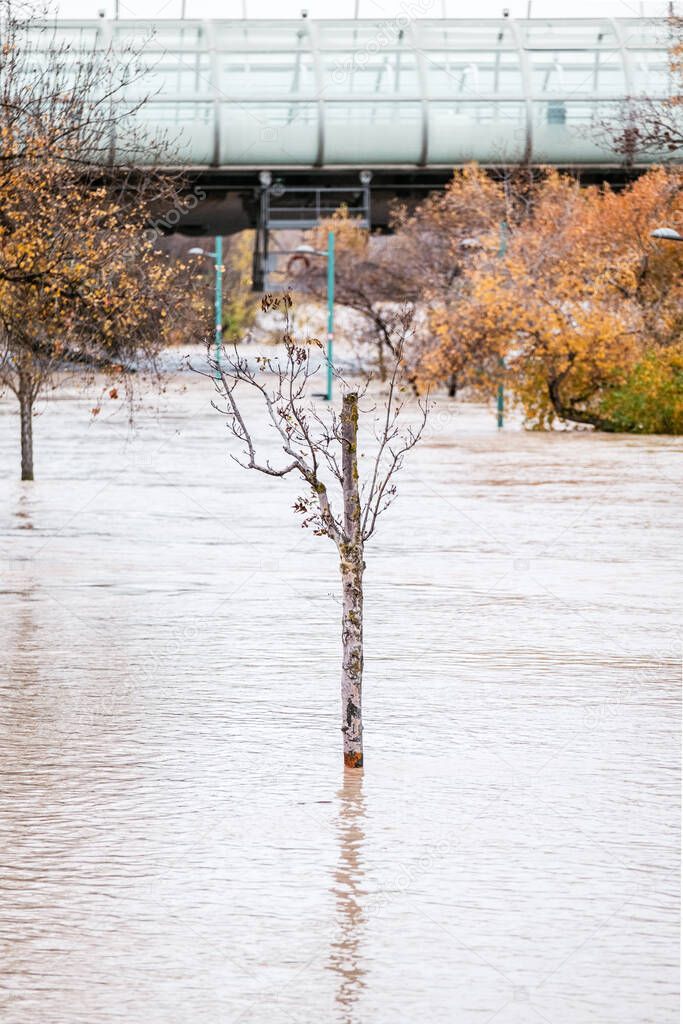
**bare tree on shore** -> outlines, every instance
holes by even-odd
[[[414,316],[423,278],[416,272],[415,264],[402,259],[403,251],[395,236],[391,238],[373,237],[350,216],[343,206],[337,213],[310,232],[309,237],[314,249],[324,249],[329,229],[335,231],[335,302],[355,312],[358,322],[357,341],[373,352],[375,366],[380,380],[385,381],[395,360],[397,309],[403,317],[410,307]],[[327,294],[327,267],[317,259],[309,260],[303,252],[298,257],[305,269],[297,269],[296,288],[323,302]]]
[[[393,480],[407,454],[420,440],[427,416],[427,401],[418,401],[419,416],[416,426],[403,425],[401,345],[406,339],[396,340],[397,356],[381,405],[371,406],[376,448],[369,461],[369,470],[362,480],[359,471],[359,419],[365,399],[371,404],[366,381],[359,384],[335,377],[342,394],[340,412],[332,407],[323,411],[310,401],[310,385],[320,365],[321,347],[319,341],[297,342],[290,333],[290,295],[264,297],[263,310],[275,310],[284,314],[283,355],[249,360],[234,347],[219,361],[209,360],[219,400],[213,406],[226,416],[229,429],[242,446],[242,457],[231,456],[240,465],[278,479],[295,473],[306,486],[293,508],[304,516],[303,523],[318,535],[330,537],[338,550],[342,589],[342,669],[341,682],[344,766],[359,769],[363,764],[362,689],[363,664],[363,587],[365,543],[373,536],[379,518],[397,495]],[[263,415],[274,431],[283,459],[276,464],[258,454],[243,399],[246,392],[259,397]],[[410,315],[406,314],[404,333],[410,330]]]

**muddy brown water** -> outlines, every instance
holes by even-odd
[[[525,433],[514,422],[497,435],[490,409],[442,404],[399,480],[399,497],[367,550],[365,772],[343,775],[339,731],[339,596],[332,543],[302,530],[291,510],[297,487],[244,472],[229,461],[226,432],[199,380],[139,416],[135,432],[107,411],[90,423],[86,399],[68,392],[44,406],[35,424],[37,481],[20,484],[16,411],[8,398],[0,406],[3,672],[0,681],[0,1018],[7,1024],[298,1024],[414,1021],[579,1024],[677,1021],[680,625],[680,541],[683,525],[683,445],[679,439]]]

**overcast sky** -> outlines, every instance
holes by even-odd
[[[492,17],[500,16],[504,7],[509,7],[512,17],[525,17],[530,6],[532,17],[613,16],[617,17],[658,16],[666,11],[668,3],[658,0],[541,0],[480,0],[475,4],[470,0],[184,0],[187,17],[229,18],[241,17],[244,4],[249,17],[268,18],[299,17],[304,7],[313,18],[352,17],[358,1],[361,17],[374,19],[395,17],[400,14],[411,16],[432,17]],[[180,16],[182,0],[118,0],[121,18],[176,18]],[[115,0],[56,0],[60,17],[73,18],[96,18],[99,9],[104,9],[108,16],[113,16]]]

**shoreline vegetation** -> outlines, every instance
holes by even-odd
[[[406,309],[411,313],[411,330],[401,343],[405,377],[415,394],[446,392],[449,396],[494,402],[503,388],[507,414],[518,409],[530,430],[572,424],[608,432],[679,435],[683,433],[683,246],[652,239],[651,232],[660,224],[683,225],[683,172],[678,168],[654,168],[623,189],[581,186],[574,178],[546,169],[530,181],[519,174],[497,180],[474,164],[456,173],[444,193],[434,193],[415,211],[396,210],[393,235],[378,237],[359,227],[344,208],[313,232],[298,235],[302,247],[322,248],[328,231],[336,232],[336,352],[345,343],[365,371],[385,380]],[[273,289],[291,282],[295,301],[291,321],[298,337],[325,336],[326,277],[318,262],[301,260],[274,275]],[[260,342],[277,339],[277,323],[260,318],[249,278],[242,273],[224,324],[224,336]],[[226,266],[244,263],[245,241],[240,236],[226,245]]]

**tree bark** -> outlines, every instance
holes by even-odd
[[[562,400],[560,392],[561,379],[553,378],[548,381],[548,394],[554,410],[561,419],[592,426],[599,430],[606,432],[617,432],[614,424],[595,413],[585,410],[578,409],[570,403],[566,403]]]
[[[21,479],[27,481],[34,480],[33,459],[32,413],[34,400],[33,383],[31,378],[28,374],[21,372],[19,378],[19,384],[18,395],[20,407],[21,455]]]
[[[384,341],[380,338],[377,344],[377,363],[380,382],[386,382],[386,367],[384,355]]]
[[[341,421],[342,453],[342,481],[344,512],[344,536],[339,546],[343,597],[342,628],[342,642],[343,650],[341,688],[342,704],[342,723],[344,762],[346,768],[359,768],[363,767],[362,710],[363,635],[363,583],[364,559],[358,474],[357,445],[358,419],[358,394],[348,392],[343,399]]]

